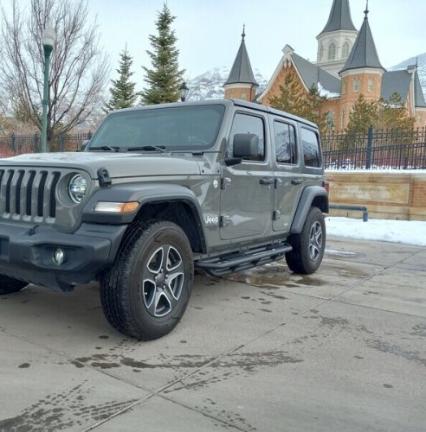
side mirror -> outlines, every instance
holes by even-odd
[[[90,140],[86,140],[82,142],[81,146],[79,151],[83,152],[86,151],[87,148],[90,142]]]
[[[233,147],[233,157],[235,158],[251,160],[257,160],[259,156],[259,140],[258,136],[253,134],[248,133],[246,134],[237,134],[234,136]]]

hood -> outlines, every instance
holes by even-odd
[[[189,158],[190,153],[184,155],[182,154],[172,156],[168,153],[162,154],[119,153],[95,152],[67,152],[65,153],[42,153],[26,154],[4,159],[0,159],[0,166],[33,166],[38,168],[43,167],[52,167],[83,170],[89,173],[93,179],[97,178],[97,172],[99,168],[106,168],[111,178],[149,176],[172,175],[196,175],[200,174],[200,166],[198,161]]]

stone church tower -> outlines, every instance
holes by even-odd
[[[225,98],[230,99],[241,99],[249,101],[254,101],[256,96],[256,92],[258,85],[255,79],[245,44],[245,29],[243,28],[242,38],[240,46],[236,57],[229,76],[224,86],[225,92]]]
[[[350,54],[358,33],[352,21],[350,9],[349,0],[333,0],[333,4],[327,24],[321,33],[317,36],[318,44],[317,65],[337,77],[347,60]]]

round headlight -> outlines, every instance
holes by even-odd
[[[74,176],[71,179],[68,187],[69,195],[72,201],[77,204],[81,203],[83,199],[87,192],[88,187],[88,183],[86,179],[78,174]]]

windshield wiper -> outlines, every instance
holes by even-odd
[[[130,147],[125,150],[130,151],[159,151],[163,153],[166,152],[166,147],[164,146],[146,145],[144,146],[134,147]]]
[[[121,148],[117,146],[113,146],[103,145],[104,146],[94,147],[89,147],[88,151],[106,151],[119,152],[123,150]]]

